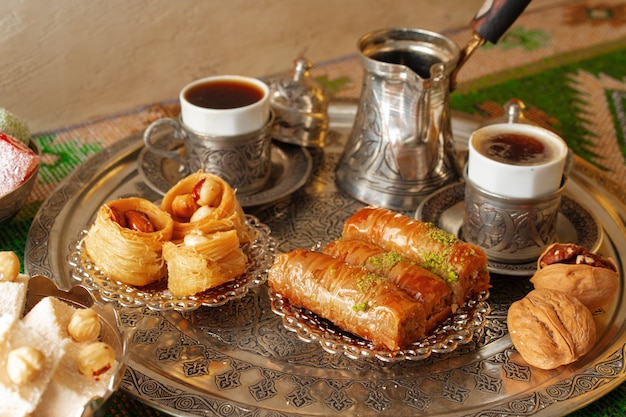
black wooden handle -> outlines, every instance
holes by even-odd
[[[524,10],[531,0],[486,0],[474,19],[472,20],[471,25],[472,29],[482,37],[490,42],[495,44],[521,14]]]

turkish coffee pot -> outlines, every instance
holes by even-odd
[[[473,52],[487,41],[496,43],[528,5],[531,0],[487,0],[470,24],[474,35],[462,50],[451,40],[440,34],[426,30],[406,28],[383,29],[366,34],[358,42],[359,55],[364,71],[364,79],[355,121],[335,173],[338,186],[356,199],[366,203],[398,210],[414,210],[425,197],[443,186],[460,178],[461,169],[458,165],[453,143],[448,95],[455,87],[457,73]]]

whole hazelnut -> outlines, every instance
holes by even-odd
[[[214,207],[206,206],[200,206],[194,213],[190,218],[190,222],[196,222],[201,220],[209,216],[214,212],[215,212],[215,208]]]
[[[79,370],[83,375],[97,377],[109,370],[113,365],[115,361],[115,351],[111,346],[103,342],[93,342],[82,347],[78,354],[77,359]]]
[[[222,189],[222,185],[211,176],[208,176],[200,180],[193,188],[192,193],[196,203],[201,206],[210,206],[214,207],[218,206],[221,199],[220,197],[223,191]]]
[[[45,366],[45,355],[40,351],[31,347],[20,347],[10,351],[7,357],[7,361],[6,368],[9,379],[14,383],[19,385],[23,385],[32,381],[38,376]]]
[[[0,281],[14,282],[17,278],[19,274],[20,270],[20,261],[18,257],[14,252],[10,251],[2,251],[0,254]]]
[[[68,333],[76,342],[88,342],[96,340],[100,334],[101,326],[98,314],[92,309],[86,308],[77,310],[73,314],[67,328]]]
[[[176,195],[173,200],[171,206],[171,211],[173,216],[178,219],[184,221],[189,221],[189,220],[193,214],[199,207],[191,193]]]
[[[186,234],[183,239],[183,242],[185,246],[193,247],[209,243],[211,241],[210,238],[200,233],[196,233],[193,232]]]

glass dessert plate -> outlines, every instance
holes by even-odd
[[[71,274],[74,279],[90,290],[98,292],[102,300],[109,302],[117,302],[123,307],[141,307],[145,306],[153,310],[160,311],[175,309],[180,311],[193,310],[201,306],[215,307],[220,306],[231,300],[239,299],[246,295],[250,289],[255,288],[265,283],[267,276],[267,271],[272,264],[275,250],[274,240],[270,236],[270,229],[255,217],[251,215],[246,215],[246,223],[259,234],[257,239],[244,247],[244,253],[249,257],[249,263],[246,272],[233,280],[217,287],[212,288],[192,296],[173,296],[167,289],[165,280],[142,287],[135,287],[110,278],[94,264],[84,250],[83,239],[87,231],[81,232],[80,237],[72,247],[68,256],[68,261],[72,268]]]
[[[269,289],[268,294],[270,298],[272,311],[281,316],[284,327],[288,330],[296,333],[299,339],[306,342],[318,342],[325,351],[334,354],[343,354],[352,359],[376,358],[386,362],[406,360],[419,361],[427,358],[433,353],[449,353],[472,341],[475,333],[483,328],[485,324],[485,319],[491,310],[487,301],[489,293],[483,292],[473,299],[467,302],[449,317],[427,336],[415,342],[409,347],[394,351],[376,346],[372,343],[356,336],[339,328],[329,321],[308,310],[292,304],[280,294]]]

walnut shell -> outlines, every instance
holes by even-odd
[[[550,246],[539,259],[537,271],[530,280],[535,289],[546,288],[562,291],[582,302],[589,310],[594,311],[611,301],[619,289],[619,276],[614,261],[610,258],[605,258],[587,251],[574,245],[565,245],[559,244]],[[577,248],[577,255],[572,256],[572,259],[562,259],[557,263],[547,264],[543,261],[558,247],[572,247]],[[580,263],[575,263],[578,257]],[[584,263],[585,258],[590,263]]]
[[[543,369],[553,369],[573,362],[588,352],[595,345],[596,333],[596,325],[591,313],[580,301],[560,291],[549,289],[537,289],[532,291],[524,298],[513,303],[508,310],[507,325],[513,343],[519,353],[530,365]]]

